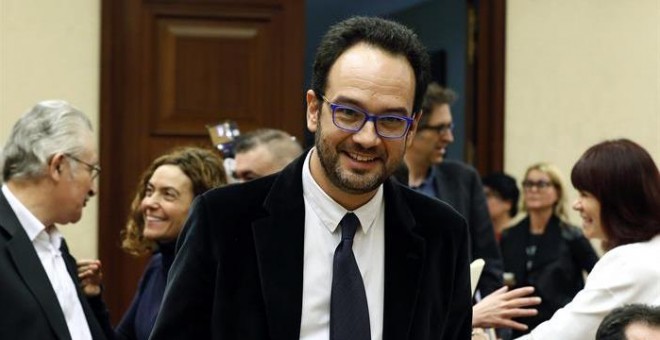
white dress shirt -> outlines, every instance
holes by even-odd
[[[607,252],[597,263],[588,276],[584,289],[579,292],[570,303],[556,312],[551,319],[538,325],[531,333],[517,339],[536,340],[552,339],[573,340],[594,339],[597,330],[604,317],[615,308],[620,307],[626,304],[638,303],[659,306],[660,302],[660,266],[657,261],[660,257],[660,235],[656,235],[652,240],[620,246]]]
[[[330,314],[330,298],[332,286],[332,274],[334,252],[341,239],[341,231],[338,224],[348,211],[326,194],[314,180],[309,169],[310,157],[317,150],[313,149],[308,153],[303,167],[302,178],[305,209],[303,290],[303,300],[300,339],[329,340]],[[356,233],[352,247],[365,287],[369,313],[371,339],[375,340],[382,339],[384,294],[384,211],[383,188],[381,184],[372,200],[354,211],[361,223],[361,227]]]
[[[92,336],[78,296],[75,285],[66,267],[60,248],[62,241],[62,235],[54,225],[48,233],[45,227],[11,192],[7,186],[3,184],[2,191],[20,223],[23,227],[32,243],[56,295],[65,318],[72,340],[91,340]]]

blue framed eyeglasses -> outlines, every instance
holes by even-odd
[[[352,107],[331,102],[324,96],[321,95],[324,102],[328,103],[332,111],[332,119],[335,126],[342,130],[354,133],[359,132],[369,120],[374,123],[376,134],[381,137],[387,139],[397,139],[403,137],[408,131],[414,119],[406,116],[392,114],[374,115],[362,110]]]

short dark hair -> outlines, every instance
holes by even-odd
[[[482,180],[483,185],[498,193],[503,200],[511,202],[511,208],[509,211],[509,216],[513,217],[517,215],[518,211],[518,205],[520,192],[517,186],[516,181],[513,177],[501,172],[496,172],[484,177]]]
[[[589,148],[581,157],[573,167],[571,175],[572,184],[578,190],[590,193],[598,200],[601,206],[601,218],[603,231],[607,239],[603,243],[604,249],[611,249],[620,245],[649,240],[660,233],[660,176],[657,166],[647,151],[636,143],[626,139],[618,139],[599,143]]]
[[[375,17],[363,17],[357,16],[342,21],[332,26],[324,36],[316,52],[311,83],[312,90],[320,97],[325,91],[327,83],[327,77],[331,67],[343,52],[355,45],[362,42],[375,46],[395,55],[405,55],[415,74],[415,96],[413,104],[413,113],[419,112],[422,100],[430,78],[430,66],[429,57],[425,47],[412,30],[397,22]]]
[[[642,304],[631,304],[613,309],[602,321],[596,333],[596,340],[626,340],[625,331],[628,325],[635,323],[640,323],[656,327],[660,327],[660,306],[650,306]]]
[[[433,82],[428,85],[422,103],[421,109],[423,113],[419,125],[422,126],[426,125],[430,117],[430,113],[437,107],[444,104],[452,105],[459,96],[453,90],[441,86],[437,83]]]

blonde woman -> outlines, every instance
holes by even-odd
[[[537,307],[538,315],[520,319],[519,322],[527,325],[529,329],[550,318],[556,310],[567,304],[584,285],[583,271],[589,272],[598,260],[597,256],[590,243],[584,236],[579,228],[567,223],[565,188],[560,173],[556,167],[547,163],[537,163],[527,169],[522,183],[523,191],[523,209],[527,215],[523,220],[503,233],[500,244],[503,257],[505,272],[514,274],[513,288],[532,286],[542,301]],[[514,330],[514,337],[524,334],[528,331]]]

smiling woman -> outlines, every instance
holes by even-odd
[[[604,247],[607,251],[589,274],[585,286],[570,303],[555,313],[551,319],[541,324],[529,334],[528,339],[558,339],[569,340],[594,339],[598,326],[609,312],[620,306],[637,303],[660,306],[660,267],[656,264],[660,255],[660,173],[649,153],[636,143],[626,139],[619,139],[596,144],[587,150],[573,167],[571,178],[573,185],[581,192],[573,208],[579,211],[585,227],[585,233],[591,237],[602,239]]]
[[[134,300],[115,331],[118,339],[148,339],[159,310],[164,291],[167,276],[174,257],[174,244],[183,226],[193,198],[212,188],[227,184],[222,158],[214,151],[190,147],[175,150],[156,159],[145,172],[140,180],[137,192],[132,204],[132,212],[125,229],[122,233],[122,248],[130,254],[139,255],[154,253],[144,273]]]
[[[130,254],[137,256],[153,254],[140,282],[138,290],[130,307],[115,330],[117,339],[148,339],[160,307],[168,272],[174,258],[174,245],[184,224],[193,199],[206,191],[227,184],[222,158],[214,151],[190,147],[175,150],[156,159],[142,175],[132,205],[132,211],[126,226],[122,233],[122,248]],[[81,260],[79,271],[87,292],[100,293],[100,289],[92,289],[91,284],[100,285],[100,264]]]

